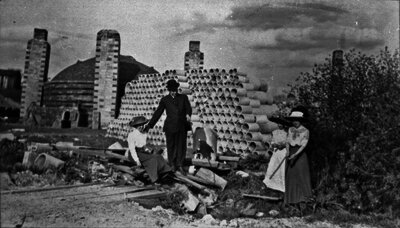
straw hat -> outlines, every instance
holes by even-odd
[[[129,123],[130,126],[133,127],[139,127],[145,124],[149,121],[146,117],[142,116],[136,116],[138,117],[133,117],[131,121]]]

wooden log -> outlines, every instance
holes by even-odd
[[[199,177],[203,179],[208,180],[212,182],[223,190],[226,186],[228,182],[224,179],[213,172],[211,170],[203,168],[201,168],[196,172],[195,176]]]
[[[255,198],[267,200],[276,201],[281,200],[281,198],[279,197],[275,197],[265,196],[250,194],[242,194],[243,197]]]

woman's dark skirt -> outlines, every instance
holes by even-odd
[[[141,148],[136,148],[137,155],[139,159],[139,160],[149,176],[149,177],[153,183],[157,181],[159,178],[159,176],[172,171],[171,167],[168,165],[166,160],[159,154],[154,154],[146,152],[142,152]],[[129,152],[129,157],[133,159]]]
[[[312,194],[310,175],[308,160],[306,152],[302,152],[291,160],[287,162],[286,174],[285,183],[285,188],[284,203],[292,204],[302,202],[308,201]],[[291,155],[295,153],[301,146],[293,146],[295,147],[289,146],[289,154]]]

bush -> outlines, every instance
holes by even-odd
[[[352,50],[344,54],[343,66],[332,66],[328,58],[325,63],[316,65],[311,73],[302,73],[290,91],[298,96],[299,103],[307,107],[310,113],[308,127],[311,132],[310,142],[307,149],[310,156],[313,181],[318,204],[325,206],[330,203],[341,204],[348,210],[360,212],[373,212],[388,213],[395,216],[400,216],[400,153],[395,149],[400,147],[400,102],[399,49],[391,53],[386,49],[376,56],[369,56]]]

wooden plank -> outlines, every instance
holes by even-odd
[[[275,201],[281,200],[283,198],[279,197],[275,197],[265,196],[250,194],[242,194],[243,198],[244,197],[256,198],[261,199]]]
[[[213,161],[205,159],[192,159],[192,164],[195,166],[199,166],[209,168],[214,168],[220,170],[229,170],[232,169],[225,164],[215,161]]]
[[[65,189],[75,188],[84,187],[98,185],[102,185],[105,183],[87,183],[89,184],[73,185],[67,185],[51,187],[40,188],[30,189],[14,190],[4,191],[0,192],[0,194],[10,194],[23,193],[36,192],[47,191]]]
[[[104,151],[104,154],[108,157],[116,158],[122,160],[129,162],[131,162],[128,158],[122,155],[117,154],[109,151]]]
[[[232,156],[224,156],[220,155],[222,156],[218,156],[218,160],[227,161],[238,162],[240,159],[240,157]]]
[[[103,192],[105,190],[103,188],[99,189],[95,189],[94,191],[79,193],[68,194],[64,194],[47,197],[43,197],[42,199],[46,199],[63,197],[70,197],[86,195],[96,195],[93,197],[94,196],[85,197],[85,199],[87,199],[101,197],[116,195],[120,194],[127,193],[142,191],[153,189],[155,189],[155,187],[147,187],[139,188],[136,186],[125,186],[122,188],[115,189],[115,191],[111,193],[107,194],[101,194],[102,190]],[[110,187],[116,187],[113,185],[111,186],[107,186]]]
[[[206,187],[191,180],[185,176],[183,176],[183,175],[176,172],[175,174],[176,178],[173,179],[175,179],[189,185],[198,189],[203,193],[207,194],[208,196],[207,192],[205,192]]]
[[[205,168],[201,168],[196,172],[195,176],[199,177],[203,179],[208,180],[214,183],[214,185],[218,186],[219,187],[223,190],[226,186],[228,182],[224,179],[216,174],[210,170]]]
[[[195,181],[195,182],[203,184],[208,185],[216,186],[214,182],[207,180],[204,179],[200,177],[194,176],[190,174],[186,175],[186,177],[187,177],[191,180]]]
[[[140,199],[157,198],[166,197],[167,193],[159,190],[148,190],[146,191],[137,192],[133,193],[129,193],[126,197],[128,199]]]
[[[131,168],[127,166],[119,165],[111,164],[111,168],[112,167],[117,170],[120,171],[127,173],[133,176],[135,175],[135,173],[132,169],[131,171]]]
[[[196,166],[208,167],[217,168],[219,166],[219,162],[215,161],[208,160],[206,159],[192,159],[192,164]]]
[[[136,193],[144,191],[151,191],[155,189],[155,187],[151,186],[152,187],[137,188],[136,186],[136,189],[124,190],[116,192],[114,192],[107,194],[101,194],[96,196],[85,198],[83,199],[90,199],[95,198],[106,197],[118,195],[123,194],[129,194]]]

